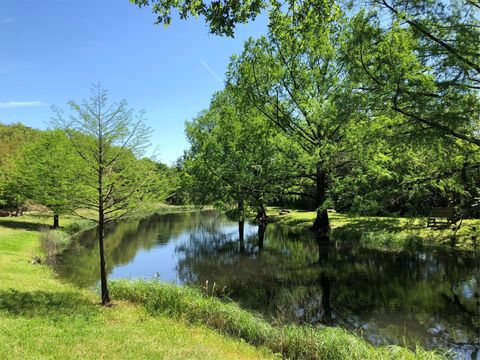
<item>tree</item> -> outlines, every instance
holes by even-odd
[[[422,1],[388,0],[373,0],[367,9],[359,9],[352,19],[347,55],[351,58],[351,73],[357,75],[365,94],[370,96],[371,101],[370,106],[373,112],[395,112],[402,115],[406,127],[414,127],[419,137],[423,134],[455,138],[480,147],[480,16],[480,7],[476,1],[452,1],[434,0]]]
[[[479,191],[467,178],[473,177],[480,167],[478,155],[480,143],[480,45],[480,8],[475,1],[450,1],[432,0],[417,2],[401,0],[374,0],[368,2],[368,7],[352,10],[351,26],[346,40],[345,55],[349,60],[349,72],[358,84],[358,90],[364,98],[369,116],[378,118],[386,116],[396,119],[395,127],[398,134],[411,134],[409,141],[412,147],[422,148],[425,153],[436,153],[439,160],[445,152],[450,152],[450,158],[413,174],[405,183],[414,188],[439,181],[434,186],[440,189],[467,213]]]
[[[53,123],[64,130],[81,160],[83,165],[83,188],[78,197],[73,198],[76,209],[86,209],[96,214],[94,219],[98,225],[98,232],[100,263],[101,295],[101,301],[103,305],[107,305],[111,302],[108,290],[104,248],[105,230],[106,225],[130,215],[141,208],[145,201],[154,197],[158,198],[164,196],[163,191],[159,184],[154,161],[139,161],[149,144],[148,139],[148,130],[143,123],[143,113],[136,114],[131,110],[127,108],[127,102],[123,100],[117,104],[108,104],[107,91],[99,84],[91,87],[91,98],[80,105],[73,101],[69,102],[73,114],[66,118],[62,110],[56,109],[57,117]],[[76,212],[79,216],[91,219],[88,214]]]
[[[172,10],[177,9],[181,19],[185,19],[191,16],[197,17],[204,16],[206,21],[209,25],[211,34],[224,35],[233,37],[236,24],[240,23],[244,23],[254,19],[269,3],[260,0],[222,1],[202,1],[182,0],[178,1],[170,0],[166,1],[162,0],[129,0],[140,7],[150,6],[152,10],[157,16],[156,24],[164,23],[167,27],[171,22],[172,18]]]
[[[202,203],[213,203],[221,207],[229,204],[233,201],[237,206],[238,217],[242,220],[245,215],[246,205],[256,209],[259,220],[265,220],[266,215],[264,205],[268,200],[277,197],[288,185],[288,174],[282,154],[277,151],[275,144],[275,131],[268,123],[263,115],[255,109],[242,107],[239,97],[232,88],[228,88],[214,96],[208,109],[186,125],[186,133],[191,146],[184,163],[186,172],[190,175],[192,191],[196,201]]]
[[[14,124],[10,125],[5,125],[0,123],[0,168],[12,157],[26,144],[35,140],[40,134],[40,130],[33,129],[19,123]]]
[[[239,87],[246,98],[255,107],[280,131],[294,144],[292,148],[298,155],[292,157],[295,167],[299,168],[298,175],[306,183],[314,186],[314,198],[317,217],[311,229],[328,233],[329,221],[326,207],[332,175],[348,163],[348,142],[350,127],[362,118],[357,116],[358,107],[356,94],[340,51],[344,36],[345,20],[338,7],[332,5],[328,2],[318,2],[298,1],[291,4],[287,11],[281,9],[273,10],[270,14],[270,30],[267,38],[248,41],[241,56],[234,58],[230,68],[229,81]]]
[[[39,136],[40,131],[25,126],[21,124],[5,125],[0,123],[0,207],[4,207],[18,210],[24,205],[26,199],[22,192],[17,180],[13,175],[16,171],[17,167],[15,162],[18,152],[27,144],[35,140]]]
[[[6,208],[10,211],[16,209],[16,213],[19,214],[21,209],[27,200],[23,192],[16,179],[13,175],[16,169],[15,163],[10,159],[0,168],[0,207]]]
[[[229,78],[257,108],[281,130],[290,141],[288,151],[297,161],[294,167],[300,167],[299,194],[308,198],[312,196],[310,188],[315,181],[315,203],[319,211],[313,228],[328,228],[328,215],[325,210],[328,196],[355,182],[353,174],[361,175],[368,192],[380,200],[387,190],[396,187],[399,192],[395,197],[405,199],[413,195],[421,205],[419,189],[435,194],[435,200],[463,197],[462,203],[471,203],[470,199],[478,198],[478,186],[473,186],[479,168],[478,151],[480,137],[480,7],[477,0],[431,0],[421,1],[399,0],[332,1],[314,0],[210,2],[143,0],[133,0],[138,6],[151,6],[159,22],[170,23],[171,11],[177,8],[181,17],[204,15],[212,33],[233,36],[235,24],[252,20],[262,10],[269,11],[269,34],[267,38],[248,42],[241,57],[234,60]],[[393,140],[376,154],[374,148],[364,150],[375,155],[371,163],[358,158],[351,150],[360,139],[349,126],[362,121],[374,129],[383,122],[384,132]],[[414,171],[409,170],[407,153],[417,161],[424,154],[437,161],[422,164]],[[411,147],[394,160],[394,149],[405,151],[404,139],[410,141]],[[372,146],[379,143],[373,137],[378,131],[374,130],[369,136]],[[451,161],[443,156],[449,153],[455,158]],[[389,164],[381,160],[382,156],[390,159]],[[359,167],[354,168],[353,161],[360,161]],[[319,125],[320,119],[330,119]],[[377,183],[378,175],[384,179]]]
[[[281,137],[258,110],[244,105],[235,89],[228,86],[224,91],[218,93],[213,97],[209,109],[203,112],[186,126],[186,132],[191,146],[183,163],[184,169],[189,177],[189,186],[193,199],[200,203],[212,203],[221,208],[229,208],[234,204],[237,208],[229,212],[238,218],[240,249],[244,249],[244,226],[246,215],[250,209],[254,209],[258,221],[259,247],[263,247],[263,239],[267,223],[265,204],[286,192],[291,185],[291,173],[283,154],[278,151],[277,143]]]
[[[401,115],[390,114],[382,116],[378,115],[355,126],[355,140],[352,154],[352,165],[345,174],[334,174],[331,195],[336,210],[341,212],[350,211],[366,215],[406,214],[427,215],[432,207],[459,206],[465,196],[465,189],[460,175],[466,158],[473,162],[475,157],[471,148],[457,140],[439,137],[419,138],[414,131],[404,131]],[[469,168],[465,170],[471,178],[473,168]]]
[[[43,132],[36,141],[26,144],[15,159],[15,167],[12,176],[18,188],[18,193],[38,204],[45,205],[53,211],[53,228],[57,228],[59,224],[59,216],[72,210],[72,201],[81,191],[80,185],[81,177],[78,176],[80,168],[80,160],[65,133],[59,130]]]

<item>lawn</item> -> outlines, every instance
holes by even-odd
[[[256,359],[273,358],[272,354],[266,350],[253,347],[244,342],[225,336],[203,326],[189,324],[162,316],[151,317],[143,307],[120,301],[116,301],[112,307],[106,308],[99,306],[97,295],[89,291],[78,289],[68,284],[61,283],[50,268],[43,265],[30,263],[30,259],[41,254],[38,239],[38,227],[51,222],[51,218],[35,216],[27,216],[19,218],[0,218],[0,359],[75,358],[106,358],[207,359]],[[65,218],[62,225],[67,225],[72,222],[72,218]]]
[[[452,227],[435,228],[427,226],[427,219],[419,217],[414,218],[398,217],[375,217],[359,216],[336,213],[329,213],[331,223],[332,237],[338,239],[359,241],[366,246],[387,250],[399,250],[412,245],[443,246],[454,247],[461,250],[479,250],[480,244],[478,237],[480,226],[480,219],[465,219],[453,238],[454,231]],[[291,209],[289,213],[278,216],[280,208],[270,207],[267,213],[275,222],[301,228],[311,227],[316,215],[315,211],[295,210]]]

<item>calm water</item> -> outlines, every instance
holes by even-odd
[[[399,344],[411,346],[419,344],[429,348],[453,348],[459,357],[480,359],[480,261],[474,255],[445,250],[413,250],[389,253],[363,248],[351,240],[334,239],[329,242],[319,242],[310,233],[294,231],[290,228],[268,224],[263,241],[259,241],[258,226],[245,224],[243,242],[239,238],[239,224],[213,212],[196,212],[184,214],[154,215],[151,219],[122,223],[108,230],[106,242],[107,268],[110,278],[158,278],[165,281],[205,287],[207,279],[210,292],[214,282],[216,290],[240,303],[243,307],[255,310],[280,321],[317,324],[340,325],[356,332],[375,344]],[[58,259],[58,272],[68,280],[84,287],[96,286],[99,278],[98,249],[95,230],[87,233]]]

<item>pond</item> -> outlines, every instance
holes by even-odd
[[[347,328],[364,337],[373,344],[400,344],[413,348],[417,344],[430,348],[451,348],[461,358],[480,359],[480,261],[475,255],[446,249],[427,249],[416,248],[395,252],[384,252],[363,247],[354,240],[332,239],[328,242],[316,239],[311,233],[269,223],[262,237],[257,225],[245,224],[243,240],[239,237],[239,224],[211,211],[176,214],[154,215],[147,219],[121,223],[108,229],[106,241],[107,270],[110,278],[157,278],[164,281],[197,286],[210,293],[231,298],[244,307],[261,313],[268,319],[284,322],[337,325]],[[57,259],[57,272],[65,279],[83,287],[97,286],[99,279],[98,249],[96,229],[87,232]]]

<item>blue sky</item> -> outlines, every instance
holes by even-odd
[[[159,159],[169,164],[182,154],[187,145],[184,135],[184,122],[191,118],[208,105],[212,94],[224,87],[212,72],[222,80],[231,55],[241,51],[244,41],[250,36],[257,37],[266,32],[266,18],[262,16],[252,24],[239,26],[234,39],[210,35],[203,20],[174,21],[169,28],[153,25],[155,17],[148,8],[140,9],[126,0],[0,0],[0,122],[6,123],[21,122],[31,127],[46,128],[52,115],[51,104],[67,109],[66,103],[70,100],[80,101],[88,97],[90,84],[100,81],[109,91],[111,100],[127,99],[131,108],[146,111],[147,124],[152,128],[152,143],[159,146]]]

